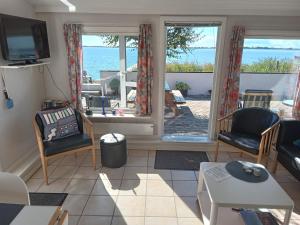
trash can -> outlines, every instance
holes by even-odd
[[[103,166],[111,168],[118,168],[126,164],[127,160],[127,144],[125,136],[121,134],[117,133],[111,133],[101,136],[100,140],[101,158],[101,162]]]

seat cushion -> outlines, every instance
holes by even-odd
[[[64,152],[68,151],[87,146],[92,145],[92,141],[90,137],[89,139],[89,136],[85,134],[79,134],[71,136],[62,139],[58,139],[53,141],[46,141],[44,142],[44,146],[45,156],[50,156],[55,154]]]
[[[278,153],[280,157],[284,157],[289,158],[292,165],[290,166],[292,166],[300,172],[300,148],[293,145],[279,145],[278,149]]]
[[[218,139],[226,143],[236,147],[253,154],[257,155],[259,151],[260,140],[261,139],[254,135],[243,134],[237,133],[223,132],[219,134]]]

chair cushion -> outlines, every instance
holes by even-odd
[[[271,111],[270,110],[256,107],[251,107],[253,108],[246,108],[238,110],[233,114],[232,123],[232,127],[231,131],[234,133],[246,134],[251,135],[257,136],[259,138],[261,137],[261,133],[276,123],[279,119],[278,115]]]
[[[259,151],[260,140],[261,139],[254,135],[243,134],[237,133],[223,132],[218,135],[218,139],[226,143],[246,151],[253,154],[257,155]]]
[[[293,145],[279,145],[278,149],[278,153],[281,155],[286,155],[284,156],[290,158],[291,163],[292,161],[292,166],[297,169],[300,170],[300,148]]]
[[[76,135],[70,136],[62,139],[58,139],[53,141],[44,141],[44,148],[45,154],[46,156],[50,156],[55,154],[68,151],[87,146],[92,145],[92,141],[90,137],[89,139],[89,136],[85,134],[78,134]]]
[[[76,116],[75,111],[70,107],[67,107],[63,108],[52,110],[41,111],[37,112],[37,113],[41,120],[43,125],[43,133],[44,141],[50,141],[60,139],[69,136],[75,135],[80,133]]]

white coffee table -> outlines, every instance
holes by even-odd
[[[239,213],[231,210],[233,208],[262,209],[281,209],[285,210],[284,225],[288,225],[293,209],[293,201],[279,185],[270,174],[266,181],[259,183],[251,183],[239,180],[231,176],[229,179],[218,182],[204,171],[213,166],[217,166],[225,167],[226,163],[203,162],[200,166],[198,189],[197,195],[202,214],[204,225],[243,225],[244,223]]]

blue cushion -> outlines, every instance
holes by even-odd
[[[44,147],[45,155],[48,156],[63,152],[64,152],[87,146],[92,145],[92,141],[90,137],[89,139],[89,136],[85,134],[79,134],[71,136],[65,138],[52,141],[45,141],[44,143]]]
[[[293,141],[293,145],[299,148],[300,148],[300,139],[296,139],[298,140]]]

